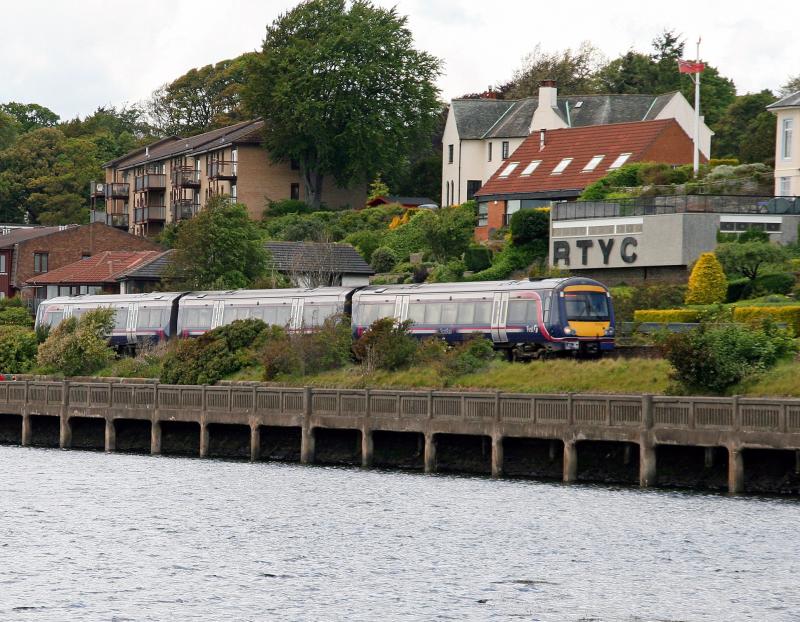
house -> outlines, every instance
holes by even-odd
[[[125,291],[122,285],[124,278],[130,271],[148,264],[164,255],[163,251],[154,250],[142,251],[120,251],[113,250],[102,252],[42,274],[31,276],[24,285],[34,289],[34,300],[40,301],[57,296],[74,296],[84,294],[112,294],[133,293]]]
[[[800,196],[800,90],[768,106],[767,109],[776,115],[777,126],[775,158],[775,196],[793,197]]]
[[[264,245],[271,255],[270,264],[271,269],[290,278],[293,284],[298,287],[341,286],[359,287],[369,284],[369,277],[375,273],[352,245],[337,243],[287,242],[271,241]]]
[[[381,205],[394,204],[398,204],[405,208],[418,208],[422,207],[433,208],[438,208],[437,202],[427,197],[407,197],[391,195],[386,195],[373,198],[365,203],[369,207],[375,207]]]
[[[26,298],[33,298],[33,292],[24,288],[24,283],[33,277],[62,267],[103,251],[114,250],[124,251],[163,250],[160,246],[151,241],[97,222],[89,225],[73,225],[16,229],[0,237],[0,297],[10,297],[20,293]]]
[[[687,100],[678,92],[655,95],[632,94],[559,96],[555,81],[543,81],[540,86],[538,96],[517,100],[501,100],[492,98],[456,99],[451,102],[443,135],[442,193],[441,200],[443,206],[458,204],[470,199],[507,160],[529,135],[543,129],[548,130],[585,127],[642,121],[674,119],[688,137],[693,136],[694,110]],[[709,157],[712,131],[701,121],[699,149],[702,156]]]
[[[161,231],[164,225],[194,216],[212,196],[228,196],[231,200],[245,204],[252,218],[260,218],[268,202],[289,199],[305,199],[299,166],[292,162],[273,163],[262,146],[263,120],[254,119],[187,138],[174,136],[157,141],[104,164],[105,180],[91,185],[92,219],[140,235],[153,235]],[[330,179],[324,186],[322,201],[332,207],[365,205],[366,185],[350,188],[340,188]]]
[[[504,226],[515,212],[522,209],[547,205],[556,200],[576,200],[587,186],[627,163],[646,161],[661,162],[677,165],[691,163],[693,156],[693,142],[674,119],[665,119],[552,130],[541,130],[525,139],[504,164],[475,195],[478,202],[479,220],[474,234],[477,240],[487,240],[492,231]]]
[[[116,280],[120,285],[120,293],[130,294],[135,293],[148,293],[154,291],[161,282],[174,250],[170,249],[156,255],[129,268],[116,276]]]

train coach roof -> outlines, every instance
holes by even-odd
[[[342,287],[321,287],[315,288],[268,289],[260,290],[203,291],[192,292],[183,297],[181,301],[204,300],[213,300],[222,299],[229,300],[263,298],[286,298],[326,296],[344,297],[353,292],[354,288]]]
[[[570,277],[566,278],[553,278],[538,280],[519,280],[443,283],[430,283],[411,285],[398,285],[370,286],[359,291],[355,296],[360,297],[375,294],[384,296],[389,295],[398,295],[418,293],[455,293],[526,290],[552,290],[562,285],[573,284],[592,284],[603,285],[593,280],[581,277]]]
[[[151,292],[153,293],[131,294],[89,295],[67,296],[62,296],[51,298],[46,300],[41,304],[112,304],[142,302],[170,302],[182,294],[182,292]]]

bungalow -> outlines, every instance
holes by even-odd
[[[276,272],[288,277],[296,287],[345,286],[357,287],[369,284],[369,277],[375,273],[354,247],[348,244],[330,243],[293,242],[271,241],[264,244],[270,255],[270,268]]]
[[[576,200],[587,186],[627,163],[650,161],[678,165],[691,163],[693,155],[692,140],[674,119],[656,120],[541,131],[528,137],[503,165],[475,195],[479,206],[479,219],[474,238],[484,242],[493,231],[508,224],[510,217],[520,209],[550,205],[552,201]]]

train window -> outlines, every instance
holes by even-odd
[[[526,325],[535,323],[536,319],[536,302],[533,300],[510,300],[508,305],[507,324],[517,324]]]
[[[480,302],[475,304],[474,323],[477,324],[486,325],[490,324],[491,320],[492,303],[487,301],[488,302]]]
[[[542,305],[542,312],[543,324],[548,325],[550,321],[550,316],[551,302],[552,298],[550,292],[541,292],[540,295],[542,299],[541,303]]]
[[[64,316],[63,311],[46,311],[44,318],[44,323],[51,327],[55,327],[62,322]]]
[[[288,325],[290,321],[291,307],[288,305],[272,305],[263,307],[263,321],[269,325],[275,325],[283,327]]]
[[[565,294],[564,298],[567,316],[567,320],[586,321],[604,321],[609,319],[608,299],[605,293],[597,292],[572,292]]]
[[[442,305],[439,303],[433,302],[435,303],[427,303],[425,306],[425,317],[424,324],[437,324],[441,323]]]
[[[212,314],[212,308],[190,308],[192,307],[186,309],[186,314],[184,322],[183,320],[183,325],[189,327],[207,328],[211,326]]]
[[[225,307],[223,314],[223,324],[228,324],[236,320],[243,320],[251,317],[251,307]]]
[[[463,302],[458,304],[457,319],[457,324],[469,325],[474,323],[475,309],[476,305],[471,302]]]
[[[457,312],[458,304],[454,302],[446,302],[441,305],[441,316],[440,323],[447,325],[452,325],[456,323]]]
[[[163,316],[165,309],[157,308],[139,308],[137,319],[137,328],[161,328],[165,322],[163,320]]]
[[[121,307],[116,309],[114,324],[114,329],[119,330],[124,330],[127,326],[128,312],[128,308]]]
[[[324,323],[326,319],[336,313],[336,305],[304,305],[303,318],[303,325],[307,327],[320,326]]]
[[[424,324],[425,309],[425,305],[421,303],[410,303],[408,310],[408,319],[412,321],[415,324]]]
[[[363,304],[360,306],[359,319],[359,325],[364,326],[369,326],[375,321],[382,318],[394,316],[394,303],[386,303],[376,304]]]

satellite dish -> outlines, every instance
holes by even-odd
[[[102,183],[97,183],[95,187],[97,193],[103,192],[104,190],[104,184]]]

